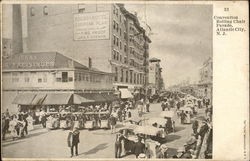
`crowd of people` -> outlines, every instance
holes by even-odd
[[[10,134],[13,140],[27,136],[29,133],[29,131],[33,130],[33,119],[29,113],[19,112],[16,114],[10,115],[8,109],[3,113],[2,114],[2,140],[5,140],[6,138],[6,134]]]
[[[138,142],[129,142],[126,136],[122,133],[117,134],[115,144],[115,157],[119,158],[123,156],[120,154],[126,154],[126,143],[132,145],[132,153],[138,158],[170,158],[193,159],[201,159],[212,158],[212,106],[209,99],[205,98],[197,98],[187,94],[180,94],[177,92],[171,92],[163,96],[161,106],[163,111],[173,111],[176,113],[177,117],[183,125],[192,123],[192,132],[189,139],[184,143],[182,147],[178,148],[178,149],[175,155],[169,153],[167,143],[161,143],[156,141],[153,149],[149,148],[150,147],[148,143],[142,141],[142,137],[136,135]],[[143,111],[149,111],[149,102],[141,100],[138,104],[138,113],[140,117]],[[205,110],[206,117],[195,117],[199,110]],[[188,106],[191,109],[187,111],[181,109]]]

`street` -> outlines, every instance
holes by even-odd
[[[8,135],[7,140],[2,143],[2,157],[7,158],[70,158],[70,150],[67,144],[67,138],[69,130],[64,130],[60,129],[56,130],[51,130],[40,128],[30,131],[30,134],[24,138],[18,140],[12,141]],[[80,130],[79,154],[76,158],[114,158],[115,150],[114,146],[115,138],[115,134],[111,134],[109,130]],[[167,136],[167,140],[168,152],[170,156],[176,154],[177,149],[183,146],[184,143],[189,139],[192,132],[192,124],[180,125],[180,122],[176,120],[176,132],[172,133]],[[150,104],[150,112],[143,115],[144,118],[154,117],[158,117],[161,111],[161,104]],[[197,116],[204,115],[204,110],[200,109]],[[136,110],[132,110],[132,116],[138,115]],[[134,154],[124,157],[127,158],[135,158]]]

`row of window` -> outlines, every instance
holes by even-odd
[[[117,36],[113,35],[113,44],[117,46],[117,48],[118,46],[121,51],[123,48],[122,41],[120,41],[120,40]],[[126,47],[127,49],[127,45],[125,44],[124,44],[124,49],[125,53],[127,50]]]
[[[47,77],[43,77],[41,78],[37,78],[37,83],[46,83],[47,81]],[[15,83],[21,82],[23,80],[19,77],[12,77],[12,82]],[[24,82],[26,83],[30,83],[30,79],[31,81],[30,77],[24,77]]]
[[[113,14],[116,15],[117,19],[118,17],[121,24],[123,18],[124,23],[125,25],[126,21],[126,18],[121,16],[123,15],[120,13],[119,14],[119,10],[114,4],[113,9]]]
[[[113,59],[121,62],[127,64],[128,62],[127,61],[127,57],[122,58],[124,57],[118,52],[119,51],[113,50]]]
[[[89,82],[100,83],[103,78],[103,76],[96,75],[92,75],[84,73],[76,73],[75,75],[75,79],[73,79],[77,82],[86,81],[84,82]],[[113,80],[111,76],[109,76],[106,80],[107,83],[112,83]]]
[[[133,47],[130,47],[130,54],[134,55],[134,57],[140,60],[144,60],[144,57],[137,52],[135,50]]]
[[[43,15],[48,15],[48,8],[49,7],[45,6],[43,8]],[[32,7],[30,9],[30,16],[35,16],[35,9],[36,8]]]
[[[132,72],[134,71],[123,69],[121,68],[119,72],[117,67],[115,67],[115,82],[133,83],[134,84],[144,84],[145,82],[145,76],[142,74]]]

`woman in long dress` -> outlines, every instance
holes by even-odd
[[[190,113],[186,113],[186,123],[189,124],[191,123]]]
[[[28,123],[28,131],[30,131],[34,129],[33,123],[33,119],[31,115],[28,115],[27,119]]]
[[[11,118],[9,125],[9,127],[10,133],[13,139],[14,140],[17,136],[16,126],[18,121],[16,115],[13,115]]]

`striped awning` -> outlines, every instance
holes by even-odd
[[[76,104],[81,104],[86,103],[95,102],[95,100],[86,98],[85,97],[78,94],[73,94],[73,103]]]
[[[33,100],[32,99],[31,105],[42,105],[43,101],[44,101],[46,96],[48,95],[46,94],[38,93]]]
[[[46,97],[42,104],[45,105],[64,105],[71,104],[73,103],[72,98],[72,94],[70,93],[48,93]]]
[[[15,98],[12,103],[14,104],[27,105],[31,104],[33,100],[36,96],[36,94],[34,93],[21,93],[19,94],[18,94]]]

